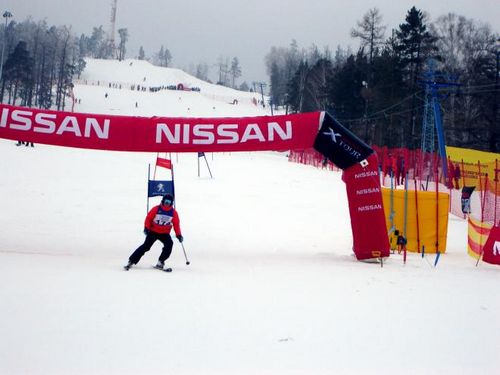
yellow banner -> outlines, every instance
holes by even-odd
[[[382,188],[383,199],[387,228],[390,233],[389,237],[392,250],[397,248],[395,232],[393,231],[397,230],[404,235],[404,225],[406,216],[406,229],[407,251],[416,252],[425,245],[425,253],[436,253],[436,243],[438,243],[438,248],[440,253],[444,253],[446,248],[449,202],[449,193],[438,193],[438,200],[436,200],[436,192],[426,191],[418,191],[416,196],[415,191],[409,190],[406,194],[404,190],[393,190],[386,188]],[[392,228],[391,217],[391,200],[394,214],[393,221],[394,225]],[[438,209],[438,214],[436,217],[436,205]],[[418,205],[418,219],[417,216],[417,203]],[[405,211],[405,198],[407,202]]]
[[[486,152],[469,149],[453,147],[446,147],[447,155],[453,164],[455,166],[460,165],[461,174],[460,183],[460,188],[465,183],[466,186],[475,186],[477,190],[484,189],[484,178],[487,173],[491,184],[495,177],[500,178],[500,171],[495,169],[500,167],[500,154],[496,153]],[[481,181],[480,183],[479,176],[481,176]],[[498,165],[496,162],[498,159]]]

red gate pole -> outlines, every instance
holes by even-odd
[[[419,227],[419,221],[418,202],[418,189],[416,177],[414,177],[415,195],[416,216],[416,220],[417,238],[417,250],[419,254],[420,252],[420,246]]]

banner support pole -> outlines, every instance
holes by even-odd
[[[147,210],[146,215],[149,211],[149,189],[150,173],[150,164],[148,164],[148,181],[147,198]]]

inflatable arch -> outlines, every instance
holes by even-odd
[[[390,248],[386,227],[378,169],[378,161],[375,152],[326,112],[318,112],[273,116],[230,118],[197,118],[135,117],[64,112],[0,105],[0,138],[15,140],[26,140],[37,143],[80,148],[136,152],[201,152],[262,151],[278,151],[313,147],[343,170],[343,180],[346,184],[353,236],[353,250],[358,260],[389,256]]]

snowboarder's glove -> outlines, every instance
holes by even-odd
[[[183,241],[183,236],[181,235],[177,235],[176,237],[179,241],[180,242],[182,243]]]
[[[149,231],[150,232],[148,228],[145,227],[143,232],[144,232],[145,235],[148,235]]]

